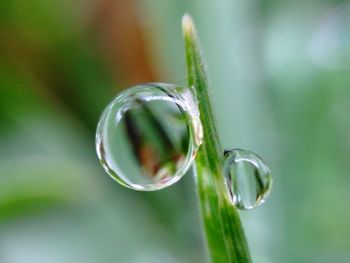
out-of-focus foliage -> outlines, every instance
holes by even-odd
[[[196,22],[208,62],[214,108],[224,146],[246,148],[257,152],[270,164],[275,180],[271,195],[265,204],[254,210],[241,213],[254,262],[350,262],[350,235],[348,203],[349,192],[350,121],[349,56],[350,48],[349,17],[350,3],[346,1],[228,1],[110,0],[68,1],[2,0],[0,6],[0,263],[43,262],[203,262],[205,256],[191,174],[172,187],[155,193],[141,193],[122,188],[109,178],[98,164],[94,149],[94,134],[99,115],[104,107],[120,89],[138,82],[163,81],[185,84],[184,47],[182,42],[180,21],[184,12],[190,12]]]

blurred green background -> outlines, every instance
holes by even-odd
[[[350,116],[350,2],[323,0],[292,1],[184,0],[84,0],[1,0],[0,6],[0,263],[10,263],[145,262],[204,262],[206,258],[192,175],[188,174],[177,184],[160,192],[144,193],[125,189],[110,179],[99,164],[94,150],[94,135],[99,116],[104,108],[121,89],[139,83],[156,80],[185,85],[184,48],[181,31],[181,17],[186,12],[191,13],[197,25],[207,60],[213,101],[223,145],[228,148],[236,147],[254,150],[269,163],[274,176],[274,186],[267,203],[253,210],[241,213],[254,261],[258,263],[285,262],[350,262],[350,215],[348,201],[350,197]]]

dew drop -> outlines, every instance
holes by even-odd
[[[104,169],[110,176],[122,185],[135,190],[150,191],[162,189],[175,183],[187,172],[192,163],[202,139],[202,129],[197,108],[192,91],[188,88],[162,83],[149,83],[135,86],[120,93],[105,109],[100,119],[96,134],[96,146],[97,154]]]
[[[226,182],[232,202],[238,209],[247,210],[255,207],[264,202],[271,189],[272,183],[272,176],[269,168],[260,157],[250,151],[239,149],[235,149],[231,150],[224,151],[225,158],[224,171]]]

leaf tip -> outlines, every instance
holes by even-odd
[[[183,17],[182,20],[182,25],[183,31],[185,35],[192,35],[194,31],[194,26],[192,18],[187,12]]]

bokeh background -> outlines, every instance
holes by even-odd
[[[77,0],[0,0],[0,262],[7,263],[149,262],[203,262],[207,259],[202,236],[193,178],[190,173],[174,186],[158,192],[145,193],[124,189],[105,174],[98,162],[94,147],[94,136],[98,119],[103,109],[120,90],[134,84],[152,81],[161,81],[185,85],[184,47],[181,30],[181,17],[186,12],[191,13],[197,25],[208,64],[212,97],[221,137],[226,148],[239,147],[255,151],[270,164],[274,177],[274,188],[267,202],[254,210],[241,213],[254,261],[258,263],[285,262],[350,262],[350,190],[350,2],[323,0],[292,1],[186,0]]]

